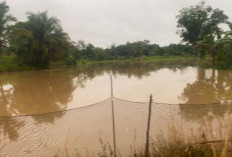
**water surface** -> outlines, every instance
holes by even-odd
[[[102,64],[63,69],[35,71],[4,73],[0,74],[1,88],[1,106],[0,115],[23,115],[43,113],[66,110],[89,105],[106,99],[110,97],[110,83],[109,72],[113,75],[114,96],[118,98],[134,101],[149,101],[149,94],[153,94],[155,102],[170,103],[186,103],[191,104],[214,103],[232,100],[232,92],[231,88],[232,82],[232,71],[228,70],[221,70],[203,69],[175,62],[168,65],[155,63],[145,64]]]
[[[24,156],[50,156],[64,152],[64,148],[68,148],[71,154],[78,152],[91,155],[91,153],[101,151],[100,137],[112,145],[112,123],[110,94],[110,79],[109,74],[113,75],[113,90],[115,99],[115,109],[118,143],[119,147],[126,152],[130,149],[126,147],[135,142],[134,136],[137,136],[136,145],[143,145],[145,133],[148,103],[133,103],[128,101],[139,102],[148,102],[150,94],[153,94],[153,101],[166,104],[156,107],[153,112],[153,125],[152,134],[155,136],[158,131],[162,129],[167,131],[167,127],[170,121],[170,114],[174,114],[177,119],[181,119],[186,126],[190,122],[197,125],[202,119],[211,119],[211,123],[216,118],[229,116],[232,111],[230,104],[232,101],[232,70],[221,70],[205,69],[196,67],[193,62],[171,62],[169,63],[150,63],[142,64],[138,63],[130,64],[126,63],[122,64],[106,64],[86,65],[69,68],[38,71],[13,72],[0,74],[0,80],[1,84],[0,89],[0,116],[8,116],[0,118],[0,141],[3,155],[6,154],[13,156],[19,152]],[[167,104],[186,104],[178,106],[168,107]],[[202,104],[209,104],[203,107]],[[28,116],[18,116],[20,115],[30,115]]]

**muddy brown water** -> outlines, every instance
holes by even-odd
[[[160,103],[153,108],[152,127],[151,135],[155,136],[161,132],[165,134],[167,132],[171,122],[170,115],[173,115],[178,121],[186,126],[198,125],[203,119],[210,119],[211,123],[215,123],[218,118],[227,118],[231,115],[232,109],[230,105],[232,101],[232,70],[218,70],[198,68],[192,62],[169,62],[171,63],[123,64],[107,64],[85,65],[77,67],[50,70],[36,71],[13,72],[0,74],[1,87],[0,92],[0,151],[1,155],[16,156],[53,156],[58,155],[63,156],[67,149],[70,157],[79,154],[83,156],[95,156],[102,151],[101,139],[108,147],[108,144],[112,146],[112,125],[110,91],[110,80],[109,73],[113,74],[114,95],[116,126],[117,146],[122,154],[132,154],[135,148],[143,148],[144,146],[148,103],[150,94],[153,94],[154,101]],[[186,105],[169,105],[182,103]]]

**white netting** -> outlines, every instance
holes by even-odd
[[[2,156],[24,156],[28,157],[61,156],[68,153],[69,156],[76,156],[80,155],[86,157],[98,156],[105,148],[108,151],[113,150],[113,138],[112,115],[111,98],[99,103],[86,107],[65,111],[36,115],[12,117],[0,117],[0,152]],[[229,104],[184,105],[153,103],[152,107],[151,126],[150,131],[151,143],[158,143],[164,140],[177,140],[182,138],[188,142],[195,142],[205,140],[222,140],[231,126],[231,108]],[[123,156],[128,156],[132,154],[136,151],[142,151],[145,145],[148,116],[148,110],[149,102],[132,102],[115,98],[114,99],[115,126],[117,150]]]

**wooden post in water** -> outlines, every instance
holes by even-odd
[[[115,117],[114,108],[113,93],[113,84],[112,75],[110,74],[111,88],[111,98],[112,112],[112,117],[113,131],[113,138],[114,152],[114,157],[117,157],[116,140],[115,125]]]
[[[149,147],[149,143],[150,129],[151,114],[152,112],[152,100],[153,102],[152,98],[152,94],[150,97],[149,107],[148,118],[147,128],[146,137],[145,155],[145,157],[149,157],[150,156]]]

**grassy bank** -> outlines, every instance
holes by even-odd
[[[166,62],[182,60],[191,60],[196,59],[196,57],[190,56],[153,56],[149,57],[136,58],[126,59],[108,60],[99,60],[101,61],[95,60],[79,60],[76,62],[77,66],[83,65],[85,64],[89,64],[108,63],[140,63],[159,62]],[[31,70],[36,70],[36,68],[25,65],[22,65],[18,64],[16,56],[13,54],[9,55],[5,54],[1,56],[0,63],[0,72],[14,71]],[[55,68],[68,66],[65,61],[61,61],[59,62],[51,62],[50,64],[50,68]]]
[[[77,64],[90,64],[107,63],[132,63],[136,62],[140,63],[139,62],[143,63],[156,62],[167,62],[171,61],[186,60],[192,60],[197,58],[193,56],[150,56],[148,57],[137,58],[125,59],[109,60],[102,60],[98,61],[96,60],[79,60],[78,59]]]
[[[0,59],[0,72],[13,71],[31,70],[36,69],[34,68],[26,65],[22,65],[18,64],[16,56],[14,54],[8,55],[7,54],[3,54]]]

